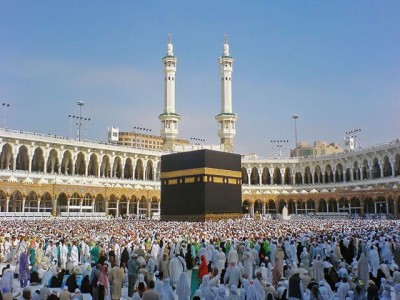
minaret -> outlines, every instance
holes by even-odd
[[[232,112],[232,80],[231,82],[232,72],[233,59],[230,55],[228,41],[225,35],[224,49],[223,54],[219,59],[221,82],[221,113],[215,117],[218,123],[218,134],[221,140],[221,147],[223,151],[228,152],[233,152],[233,140],[236,134],[236,128],[235,124],[237,119],[237,115]]]
[[[169,35],[168,43],[167,48],[167,55],[162,59],[163,63],[164,83],[164,112],[158,117],[161,122],[161,136],[163,139],[163,145],[165,150],[172,150],[174,142],[178,134],[178,123],[180,119],[179,115],[175,113],[175,78],[177,59],[173,53],[173,47],[171,39],[171,35]]]

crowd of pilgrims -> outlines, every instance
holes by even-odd
[[[200,223],[121,220],[116,219],[91,221],[50,219],[30,221],[1,221],[0,226],[0,259],[4,266],[0,283],[2,299],[11,300],[16,291],[21,291],[20,300],[68,300],[83,299],[82,294],[88,293],[96,300],[111,299],[116,300],[122,298],[122,288],[127,287],[128,299],[186,299],[224,300],[229,299],[263,300],[268,299],[344,299],[400,299],[400,275],[397,259],[400,253],[400,222],[391,220],[323,220],[297,221],[265,220],[257,221],[242,219]],[[36,284],[44,286],[32,294],[29,287]],[[17,277],[19,285],[13,283]]]

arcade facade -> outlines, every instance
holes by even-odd
[[[68,139],[61,137],[4,129],[0,129],[0,213],[33,213],[48,212],[55,216],[65,216],[73,214],[99,214],[119,216],[132,215],[143,215],[149,217],[159,214],[160,204],[160,158],[165,152]],[[285,206],[289,215],[303,216],[310,215],[324,215],[373,214],[388,215],[396,218],[400,218],[400,140],[355,151],[322,157],[279,159],[264,158],[253,155],[242,157],[242,194],[243,212],[250,215],[281,214]]]

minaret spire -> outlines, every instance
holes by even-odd
[[[176,66],[178,61],[173,52],[173,48],[171,34],[169,34],[168,37],[167,51],[167,55],[162,59],[163,63],[164,83],[164,112],[158,117],[161,122],[161,137],[163,138],[164,148],[166,150],[172,150],[174,142],[178,134],[178,124],[180,117],[175,111],[175,82]]]
[[[237,115],[233,113],[232,104],[232,85],[233,59],[230,55],[229,46],[228,42],[227,35],[225,35],[224,40],[223,51],[223,55],[219,59],[221,82],[221,113],[215,117],[219,126],[218,130],[218,134],[221,140],[221,147],[223,151],[229,152],[233,152],[233,140],[236,134],[236,125]]]

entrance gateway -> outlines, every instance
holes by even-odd
[[[161,221],[195,221],[216,220],[242,217],[241,189],[242,185],[241,162],[241,156],[238,154],[203,149],[201,150],[165,155],[161,156]]]

